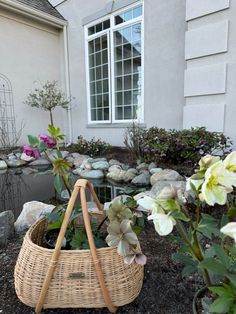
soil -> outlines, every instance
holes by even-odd
[[[174,245],[165,238],[157,235],[152,225],[148,225],[140,237],[141,246],[143,251],[147,257],[147,263],[145,267],[145,275],[142,289],[140,295],[132,303],[119,308],[118,314],[126,313],[133,314],[188,314],[192,313],[192,301],[195,293],[202,285],[200,278],[193,276],[183,279],[181,275],[182,266],[172,261],[171,256],[176,248]],[[14,280],[13,276],[15,263],[23,240],[15,236],[9,243],[8,247],[4,250],[0,251],[0,309],[0,314],[27,314],[34,313],[33,309],[25,305],[18,300],[14,288]],[[55,313],[62,314],[109,314],[108,310],[104,309],[56,309],[54,310],[44,310],[43,314],[51,314]]]

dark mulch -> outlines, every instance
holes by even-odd
[[[141,237],[141,246],[148,259],[145,268],[145,276],[142,290],[137,299],[130,304],[122,307],[118,310],[118,314],[124,313],[135,314],[188,314],[192,313],[192,300],[195,292],[201,285],[198,277],[191,276],[186,279],[182,279],[181,274],[181,266],[174,263],[171,258],[171,255],[175,249],[174,245],[169,242],[166,238],[159,237],[155,232],[151,225],[143,233]],[[26,314],[33,313],[33,310],[19,301],[15,293],[13,275],[15,262],[21,246],[21,240],[18,238],[13,238],[6,249],[0,252],[0,314]],[[44,313],[49,314],[57,313],[64,314],[77,314],[81,313],[86,314],[102,314],[110,313],[105,309],[57,309],[53,310],[45,310]]]

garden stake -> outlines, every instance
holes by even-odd
[[[37,314],[41,313],[43,306],[52,277],[58,261],[62,244],[64,238],[71,214],[75,202],[79,192],[80,192],[82,209],[84,220],[86,230],[90,247],[91,254],[93,259],[94,265],[100,286],[101,288],[105,303],[107,307],[111,313],[115,313],[118,309],[113,304],[106,286],[100,263],[98,258],[95,245],[91,228],[89,216],[86,205],[86,201],[85,188],[87,187],[92,195],[99,210],[100,210],[104,207],[100,203],[92,186],[86,179],[81,179],[76,182],[70,199],[68,204],[63,222],[60,231],[56,244],[55,249],[52,256],[46,276],[44,280],[39,299],[36,307],[35,312]]]

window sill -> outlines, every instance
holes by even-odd
[[[100,123],[98,124],[87,124],[86,127],[89,128],[106,128],[104,129],[109,128],[124,128],[131,127],[132,125],[132,123]],[[141,128],[145,128],[146,126],[146,124],[144,123],[140,123],[138,124]]]

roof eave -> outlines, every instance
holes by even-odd
[[[68,22],[59,18],[55,17],[51,15],[36,9],[28,6],[21,3],[10,0],[0,0],[0,7],[2,7],[22,14],[26,16],[29,16],[39,21],[50,25],[61,29],[68,24]]]

